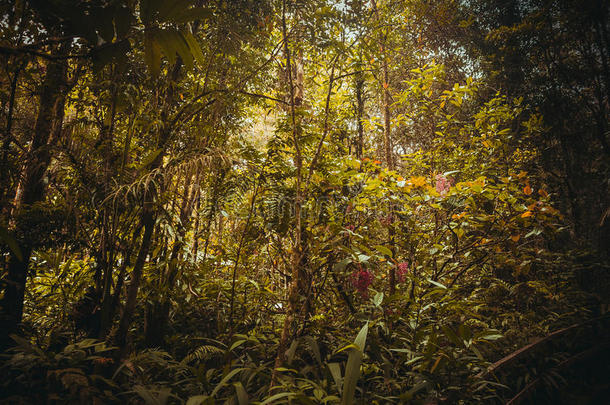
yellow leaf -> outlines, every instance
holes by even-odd
[[[521,216],[522,218],[526,218],[531,216],[532,214],[532,212],[531,211],[528,211],[524,212]]]
[[[411,177],[409,180],[410,183],[416,187],[421,187],[425,185],[426,185],[426,178],[421,176],[414,176],[416,177]]]
[[[515,243],[519,241],[520,237],[520,235],[518,234],[514,235],[512,235],[511,238]]]
[[[532,194],[532,190],[529,184],[527,185],[523,188],[523,192],[527,195],[531,195]]]
[[[487,148],[490,148],[491,146],[487,140],[485,140],[481,143]]]
[[[527,172],[523,171],[521,172],[516,176],[520,179],[526,176],[527,174]]]

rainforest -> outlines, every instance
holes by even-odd
[[[596,0],[2,0],[0,8],[0,404],[141,404],[145,405],[386,404],[608,404],[610,392],[610,1]]]

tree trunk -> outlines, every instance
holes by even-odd
[[[22,255],[20,259],[12,252],[8,264],[8,274],[2,284],[4,295],[0,303],[0,349],[5,349],[11,345],[10,334],[17,332],[18,326],[22,319],[24,294],[30,257],[34,247],[27,238],[28,232],[24,227],[24,218],[33,204],[43,200],[46,189],[44,177],[51,159],[51,149],[60,135],[64,114],[65,100],[68,88],[67,81],[67,72],[68,68],[66,60],[55,60],[48,63],[39,101],[38,113],[28,157],[24,165],[17,191],[11,221],[11,226],[18,238]]]
[[[16,70],[10,82],[10,88],[6,126],[4,136],[2,143],[2,148],[0,162],[0,213],[10,210],[10,208],[7,200],[10,200],[9,194],[10,186],[10,179],[9,175],[10,171],[9,158],[9,153],[12,135],[13,115],[14,111],[18,80],[25,63],[21,63]]]

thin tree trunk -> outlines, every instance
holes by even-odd
[[[146,346],[151,347],[162,347],[165,343],[164,338],[167,330],[167,326],[169,319],[170,303],[168,294],[173,290],[178,274],[178,261],[180,257],[180,253],[184,245],[184,239],[189,228],[188,223],[193,210],[194,186],[191,186],[192,173],[188,173],[185,177],[184,182],[184,192],[179,216],[180,220],[180,224],[178,230],[178,240],[175,240],[170,254],[165,275],[160,281],[165,284],[158,287],[167,293],[147,307],[145,327],[144,333]]]
[[[294,207],[295,217],[295,229],[294,240],[292,248],[291,267],[292,278],[289,290],[289,301],[286,316],[282,330],[270,383],[270,389],[276,385],[278,376],[278,369],[285,363],[285,353],[287,349],[295,316],[298,311],[300,296],[302,270],[301,266],[302,252],[302,220],[301,215],[302,197],[302,157],[299,140],[299,135],[301,131],[300,121],[297,117],[296,110],[302,100],[302,91],[303,83],[295,83],[293,77],[292,64],[286,24],[286,0],[284,0],[282,14],[282,31],[284,43],[284,50],[289,81],[290,109],[292,132],[292,139],[295,150],[294,160],[296,169],[296,187]],[[300,92],[301,98],[295,98],[298,88]],[[297,79],[303,79],[303,75],[297,75]]]
[[[126,340],[132,317],[135,310],[138,292],[142,276],[143,270],[150,248],[155,222],[155,214],[152,189],[148,194],[147,200],[144,205],[141,222],[144,230],[142,241],[132,273],[132,278],[127,290],[127,294],[126,303],[122,313],[118,328],[112,342],[119,347],[119,354],[121,358],[126,352]]]
[[[101,310],[97,330],[93,331],[93,336],[99,336],[102,329],[102,325],[106,323],[108,319],[102,320],[102,317],[108,315],[108,306],[111,302],[111,291],[112,277],[114,266],[114,256],[115,242],[114,227],[116,219],[116,209],[111,210],[103,201],[101,213],[102,221],[100,248],[98,254],[98,267],[96,285],[97,296]],[[109,194],[111,188],[114,132],[116,109],[117,87],[116,83],[113,90],[111,103],[105,122],[100,131],[100,140],[103,157],[103,172],[102,193],[101,200],[104,201]]]
[[[230,313],[229,317],[230,331],[230,335],[233,335],[234,325],[233,319],[234,311],[235,289],[236,283],[236,279],[237,271],[241,254],[246,238],[254,210],[256,200],[260,185],[260,176],[255,186],[253,195],[251,201],[246,222],[242,233],[240,237],[234,265],[232,275],[232,283],[230,303]]]
[[[133,247],[137,241],[142,228],[141,224],[134,232],[130,246],[123,254],[123,262],[120,268],[113,294],[108,299],[103,301],[101,313],[100,317],[99,338],[102,339],[106,338],[111,327],[114,316],[119,305],[120,297],[124,281],[125,273],[131,262],[131,258]]]
[[[132,273],[132,278],[128,288],[126,301],[117,330],[112,340],[119,349],[118,356],[123,357],[127,352],[126,342],[129,329],[135,309],[144,266],[146,262],[152,243],[157,213],[156,204],[157,197],[162,191],[162,179],[158,174],[154,174],[162,165],[171,133],[173,129],[167,125],[161,130],[157,143],[157,148],[160,152],[150,165],[150,173],[154,175],[144,193],[144,200],[141,219],[141,224],[144,230],[142,241]],[[161,118],[164,123],[169,123],[169,114],[171,106],[174,102],[175,96],[173,88],[170,84],[166,90],[164,101],[164,108],[161,114]],[[168,73],[169,83],[174,83],[178,78],[182,64],[179,60]]]
[[[364,108],[364,78],[362,72],[358,72],[355,77],[355,90],[357,103],[356,108],[357,130],[356,153],[356,157],[361,160],[363,156],[364,146],[364,130],[363,126]]]
[[[381,84],[383,96],[384,139],[384,151],[386,163],[389,170],[395,170],[392,142],[391,129],[391,113],[390,111],[391,97],[389,89],[389,73],[387,51],[387,31],[380,36],[380,44],[382,55],[382,75],[383,81]],[[388,238],[393,257],[395,257],[396,252],[395,245],[395,229],[394,224],[395,218],[393,206],[390,206],[388,210]],[[395,266],[390,266],[388,273],[388,283],[390,296],[395,293],[396,285],[396,281]],[[370,1],[378,23],[381,21],[375,0]]]

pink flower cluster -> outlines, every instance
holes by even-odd
[[[359,292],[363,297],[368,297],[368,289],[374,280],[374,276],[369,270],[359,267],[356,271],[352,272],[351,281],[353,285]]]
[[[401,283],[405,281],[408,272],[409,264],[408,262],[402,262],[398,264],[397,269],[396,275],[399,283],[400,282]]]
[[[442,174],[437,174],[436,177],[436,190],[441,196],[445,196],[447,194],[451,187],[451,182]]]

